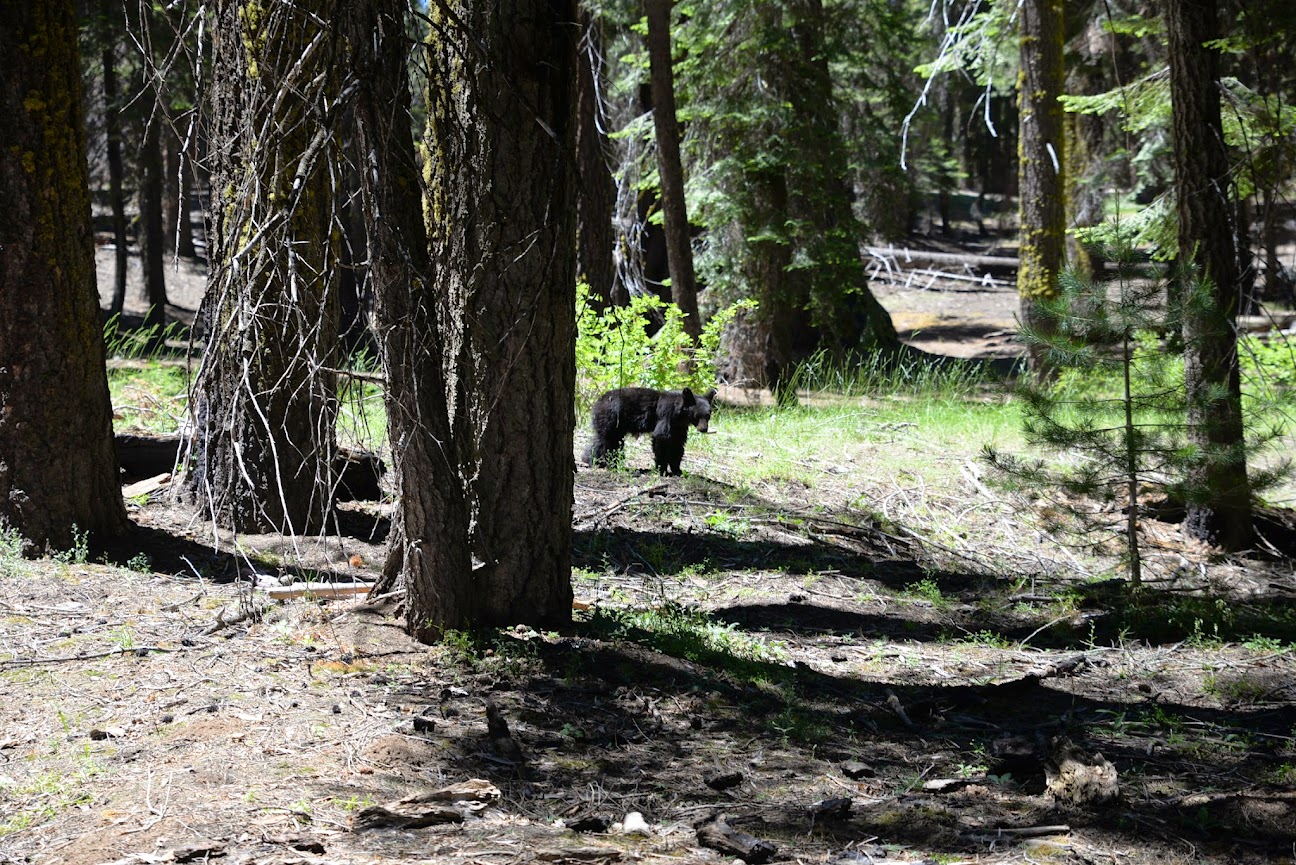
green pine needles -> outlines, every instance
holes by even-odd
[[[1028,458],[985,448],[984,458],[1005,477],[1042,494],[1050,503],[1041,511],[1047,530],[1069,538],[1075,546],[1098,551],[1119,549],[1131,584],[1141,583],[1144,560],[1140,543],[1140,521],[1154,506],[1176,509],[1190,502],[1210,501],[1215,492],[1192,481],[1206,461],[1237,456],[1209,453],[1191,443],[1186,419],[1190,416],[1182,357],[1165,349],[1166,337],[1179,334],[1183,309],[1167,308],[1167,283],[1139,266],[1129,243],[1104,249],[1105,258],[1118,264],[1115,283],[1089,281],[1070,271],[1061,276],[1059,298],[1046,304],[1041,324],[1021,331],[1027,343],[1044,347],[1056,377],[1026,381],[1018,387],[1023,403],[1025,437],[1030,444],[1053,453],[1049,458]],[[1283,432],[1279,426],[1262,429],[1253,398],[1245,453],[1256,454]],[[1186,307],[1212,303],[1212,287],[1200,278],[1189,278],[1182,298]],[[1253,492],[1271,487],[1287,470],[1285,465],[1249,473]]]

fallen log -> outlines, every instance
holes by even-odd
[[[938,252],[926,250],[888,247],[866,247],[866,252],[874,258],[898,264],[910,264],[916,262],[922,262],[932,264],[961,266],[966,270],[977,269],[1014,272],[1020,267],[1020,259],[1016,257],[1002,256],[974,255]]]
[[[696,829],[696,836],[700,845],[737,857],[750,865],[759,865],[770,860],[778,851],[776,846],[769,842],[732,827],[722,817],[704,824]]]
[[[182,453],[182,441],[179,435],[153,436],[118,434],[115,438],[122,480],[128,484],[175,472]],[[332,468],[339,479],[336,494],[336,501],[376,501],[382,498],[381,480],[386,471],[384,463],[376,453],[340,447]]]

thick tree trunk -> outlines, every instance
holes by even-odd
[[[1020,48],[1019,113],[1020,262],[1017,283],[1023,325],[1039,332],[1051,329],[1048,317],[1041,314],[1040,302],[1058,297],[1058,277],[1063,264],[1066,234],[1065,134],[1063,109],[1058,100],[1064,85],[1063,39],[1064,35],[1063,0],[1024,0],[1022,7]],[[1038,375],[1046,375],[1044,348],[1035,343],[1029,350],[1032,370]]]
[[[123,165],[121,151],[120,107],[118,103],[118,86],[116,72],[116,5],[113,0],[101,0],[99,25],[102,44],[101,58],[105,112],[105,128],[107,143],[107,166],[109,178],[109,193],[114,239],[114,279],[109,314],[119,316],[123,311],[126,292],[129,254],[123,185]]]
[[[468,480],[473,519],[473,554],[478,561],[472,583],[479,624],[567,622],[571,615],[571,516],[573,503],[575,210],[574,205],[576,39],[579,29],[572,0],[503,0],[493,4],[453,0],[430,7],[436,37],[430,45],[429,167],[436,278],[454,316],[462,323],[460,361],[467,400],[455,406],[456,446]]]
[[[138,196],[139,222],[138,237],[143,278],[142,298],[148,307],[144,322],[145,328],[152,328],[149,347],[156,348],[161,344],[166,318],[167,297],[165,283],[165,232],[163,210],[164,169],[161,145],[161,120],[156,114],[147,120],[139,158],[139,189]]]
[[[1252,527],[1240,394],[1240,378],[1235,325],[1240,296],[1239,249],[1235,207],[1229,196],[1230,166],[1221,124],[1218,52],[1204,44],[1221,36],[1217,0],[1165,0],[1170,67],[1179,250],[1178,261],[1184,316],[1183,330],[1189,435],[1203,457],[1191,477],[1185,532],[1236,551],[1250,544]]]
[[[702,330],[697,301],[697,289],[685,195],[683,170],[680,149],[680,133],[675,103],[670,23],[672,0],[645,0],[647,23],[647,49],[649,54],[651,83],[663,220],[671,284],[671,299],[685,315],[684,329],[695,344],[699,342]]]
[[[350,68],[358,75],[355,109],[363,213],[371,248],[370,279],[374,290],[382,359],[387,377],[386,403],[397,503],[393,513],[384,588],[403,583],[407,591],[407,629],[419,639],[433,640],[450,628],[464,628],[481,618],[470,556],[468,504],[451,430],[443,359],[447,350],[436,311],[444,305],[432,270],[422,212],[422,195],[409,120],[410,102],[404,17],[406,5],[402,0],[371,0],[350,6],[347,29],[354,52]]]
[[[192,398],[196,431],[193,460],[184,490],[219,523],[241,531],[313,532],[323,528],[331,511],[334,488],[338,303],[330,205],[333,199],[325,157],[334,135],[322,110],[335,97],[341,66],[322,27],[337,13],[333,0],[279,5],[256,17],[233,0],[217,3],[213,36],[212,211],[209,288],[202,312],[206,343]]]
[[[128,524],[119,488],[95,276],[76,18],[69,0],[5,0],[0,3],[0,151],[0,188],[6,191],[0,211],[0,429],[0,520],[17,529],[36,550],[71,547],[75,530],[97,539],[122,533]]]
[[[629,299],[623,289],[617,298],[613,223],[616,195],[616,185],[609,168],[609,142],[603,125],[606,121],[602,101],[602,44],[597,23],[588,12],[582,12],[582,38],[578,51],[577,203],[578,275],[589,285],[591,301],[599,311],[610,304],[625,305]]]

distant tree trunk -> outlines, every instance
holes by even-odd
[[[208,294],[203,303],[204,350],[192,397],[196,433],[185,491],[218,522],[239,531],[315,532],[325,527],[334,496],[338,299],[331,216],[331,175],[326,166],[336,114],[323,111],[335,99],[341,67],[323,30],[338,12],[334,0],[277,4],[258,17],[234,0],[217,2],[213,32],[211,158],[213,192]]]
[[[1183,329],[1189,434],[1203,457],[1191,476],[1185,532],[1233,551],[1247,547],[1252,537],[1250,490],[1247,474],[1240,395],[1240,376],[1235,325],[1239,298],[1237,211],[1230,197],[1230,165],[1221,123],[1218,52],[1205,43],[1221,37],[1217,0],[1166,0],[1165,9],[1170,65],[1179,271],[1184,317]]]
[[[1105,216],[1106,155],[1103,150],[1105,120],[1101,115],[1078,113],[1064,114],[1067,137],[1067,220],[1073,228],[1086,228],[1101,224]],[[1067,71],[1066,94],[1097,95],[1109,88],[1108,67],[1113,39],[1101,18],[1096,17],[1087,22],[1073,43],[1074,64]],[[1086,279],[1094,278],[1102,264],[1097,252],[1069,234],[1065,237],[1066,257],[1070,267]]]
[[[116,70],[116,28],[114,24],[117,4],[112,0],[101,0],[99,21],[102,46],[101,63],[102,67],[110,204],[114,237],[114,279],[109,314],[119,317],[123,310],[126,293],[129,254],[123,185],[123,167],[121,151],[121,129]]]
[[[1064,81],[1063,39],[1064,35],[1063,0],[1024,0],[1021,9],[1021,70],[1019,83],[1020,201],[1020,262],[1017,283],[1023,325],[1041,332],[1051,328],[1049,316],[1041,314],[1040,302],[1059,296],[1058,278],[1064,260],[1066,232],[1065,132],[1063,110],[1058,98],[1062,94]],[[1032,345],[1029,360],[1036,375],[1046,375],[1044,348]]]
[[[695,345],[700,341],[702,328],[697,303],[697,292],[680,149],[680,134],[674,92],[670,23],[672,0],[645,0],[647,23],[647,47],[649,58],[663,218],[671,283],[671,299],[685,315],[683,327]]]
[[[455,440],[468,482],[473,519],[473,622],[484,625],[511,623],[559,624],[570,620],[573,491],[575,214],[576,37],[580,29],[572,0],[505,0],[487,5],[469,0],[449,0],[429,7],[436,35],[429,45],[430,95],[428,147],[436,277],[451,313],[463,324],[459,361],[468,399],[454,408]],[[460,627],[432,597],[431,607],[412,612],[445,627]]]
[[[143,278],[142,298],[147,305],[144,326],[153,329],[150,340],[151,348],[160,346],[166,319],[167,296],[165,282],[165,230],[163,218],[163,176],[164,170],[161,146],[161,119],[156,114],[146,120],[145,134],[138,161],[139,171],[138,207],[139,213],[138,238]]]
[[[404,0],[369,0],[348,4],[348,31],[353,52],[349,67],[358,77],[355,108],[363,214],[372,252],[369,273],[375,296],[382,359],[387,377],[386,401],[397,502],[393,510],[388,562],[382,582],[385,587],[403,583],[407,590],[407,628],[417,639],[434,640],[448,628],[462,628],[479,621],[479,599],[472,570],[469,539],[469,510],[451,428],[443,359],[447,349],[437,313],[446,300],[438,294],[446,287],[434,280],[422,210],[422,195],[411,130]]]
[[[591,302],[600,310],[609,304],[626,305],[629,296],[614,297],[616,281],[614,250],[613,215],[616,197],[616,186],[609,167],[608,139],[601,125],[603,114],[601,90],[602,45],[597,23],[589,13],[582,11],[582,37],[578,52],[577,199],[578,275],[589,285]]]
[[[751,240],[743,263],[745,280],[754,290],[760,308],[731,326],[724,339],[735,360],[730,369],[731,379],[762,381],[781,402],[794,402],[793,380],[797,367],[821,348],[838,361],[858,352],[898,352],[900,344],[889,315],[870,291],[858,246],[863,231],[851,207],[846,151],[841,138],[824,43],[824,11],[820,0],[790,0],[784,9],[778,4],[761,4],[752,12],[753,24],[774,41],[789,31],[792,38],[787,55],[766,55],[759,77],[763,86],[788,114],[788,121],[776,134],[787,142],[776,158],[748,168],[741,182],[751,203],[744,224],[730,229]],[[799,258],[813,266],[792,267]]]
[[[197,258],[197,254],[191,217],[191,202],[194,182],[194,163],[189,153],[186,152],[181,141],[181,148],[177,150],[177,166],[179,187],[176,244],[176,253],[180,257],[192,260]]]
[[[180,159],[179,144],[170,128],[163,128],[160,139],[162,158],[162,189],[161,204],[163,231],[163,249],[165,253],[175,253],[180,211],[180,188],[178,166]]]
[[[0,442],[0,519],[23,534],[33,551],[71,548],[74,529],[98,539],[122,533],[128,525],[119,487],[96,284],[76,18],[70,0],[0,0],[0,188],[6,191],[0,214]]]

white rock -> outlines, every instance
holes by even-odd
[[[643,816],[640,812],[628,812],[622,820],[622,833],[628,835],[633,835],[650,836],[652,832],[650,827]]]

